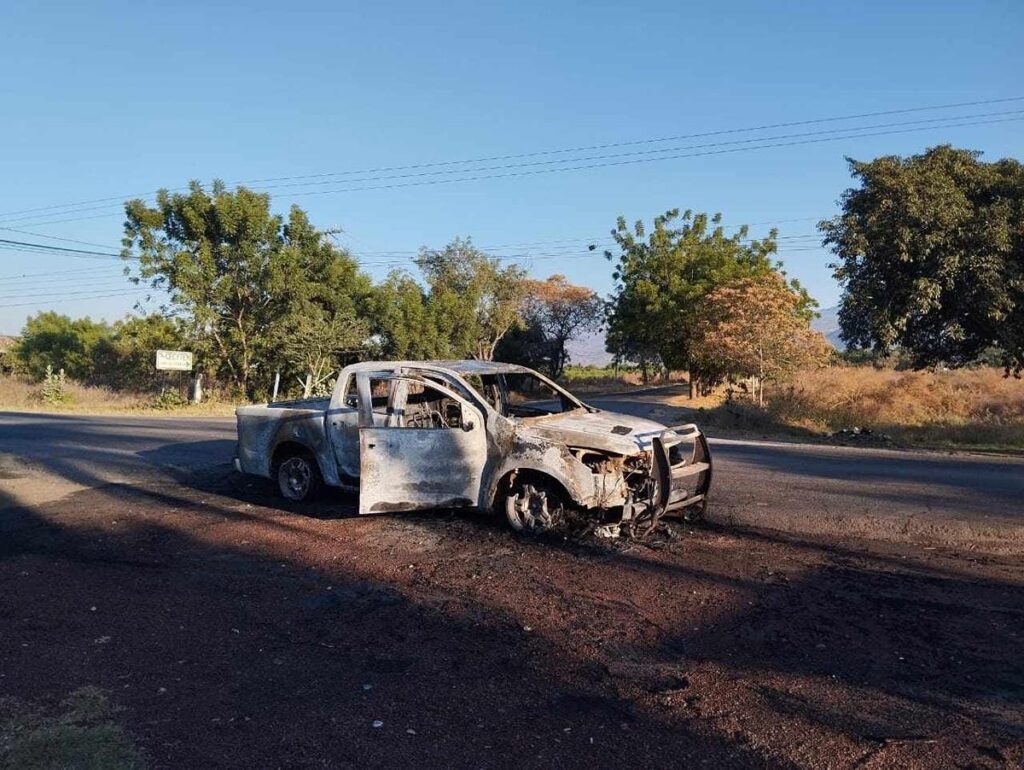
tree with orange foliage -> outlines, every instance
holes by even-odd
[[[728,282],[709,293],[702,302],[692,344],[696,366],[702,373],[704,382],[719,381],[728,378],[753,378],[757,404],[764,405],[763,385],[766,380],[777,379],[802,368],[823,366],[828,360],[832,350],[824,336],[810,328],[811,316],[803,297],[776,272]]]
[[[522,314],[528,328],[536,333],[543,340],[541,356],[550,375],[556,379],[561,376],[568,361],[567,343],[581,334],[599,329],[605,305],[595,291],[587,287],[571,284],[564,275],[557,274],[543,280],[532,280],[527,282]]]

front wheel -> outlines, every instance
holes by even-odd
[[[288,500],[294,502],[305,502],[315,497],[321,487],[321,479],[319,469],[314,458],[307,454],[296,454],[286,458],[278,465],[277,478],[281,495]]]
[[[561,501],[541,485],[525,481],[516,481],[505,499],[505,509],[506,517],[511,527],[518,532],[536,535],[552,529],[558,524],[563,512]]]

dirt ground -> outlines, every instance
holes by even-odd
[[[358,518],[348,500],[334,495],[315,508],[285,510],[262,481],[244,481],[221,469],[205,478],[140,488],[110,484],[33,508],[8,508],[0,524],[0,695],[56,702],[81,686],[100,687],[120,710],[116,716],[152,767],[639,767],[900,768],[1024,766],[1024,570],[1020,558],[901,544],[815,543],[745,530],[675,525],[647,544],[524,540],[487,515],[431,513]]]

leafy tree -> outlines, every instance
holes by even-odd
[[[495,350],[495,360],[519,364],[538,370],[545,370],[550,367],[551,359],[549,342],[540,328],[526,319],[523,324],[510,330],[501,340]]]
[[[607,349],[620,361],[633,361],[640,365],[646,379],[650,366],[656,364],[668,369],[689,369],[692,380],[702,375],[696,364],[693,336],[701,301],[715,288],[733,280],[768,274],[776,268],[770,257],[776,252],[776,230],[763,240],[748,240],[745,226],[729,237],[724,233],[720,213],[712,216],[674,209],[654,218],[654,229],[648,234],[642,221],[637,221],[631,230],[621,216],[612,235],[620,249],[617,256],[606,250],[605,257],[617,260],[613,276],[616,282],[607,317]],[[797,287],[803,307],[809,312],[814,303],[807,294]]]
[[[586,287],[572,284],[562,275],[554,275],[543,281],[533,280],[527,282],[522,314],[527,327],[537,330],[541,343],[540,357],[544,362],[544,367],[552,377],[557,378],[561,376],[568,361],[567,343],[581,334],[599,329],[605,305],[595,291]]]
[[[810,329],[810,319],[805,309],[804,297],[777,273],[733,280],[711,291],[702,301],[692,339],[694,362],[708,379],[753,377],[758,404],[763,405],[763,385],[766,380],[779,378],[803,368],[824,365],[831,355],[831,347],[823,335]]]
[[[281,351],[285,361],[304,374],[300,380],[304,397],[309,397],[315,389],[334,374],[342,356],[359,351],[368,339],[367,326],[363,319],[338,313],[329,314],[314,306],[300,306],[299,310],[289,317],[289,329],[281,344]]]
[[[111,334],[110,327],[104,323],[92,321],[89,317],[76,319],[51,311],[38,313],[27,320],[13,354],[17,367],[36,380],[41,380],[46,376],[47,368],[62,370],[72,379],[85,382],[91,380],[95,371],[94,356],[97,346]]]
[[[156,389],[163,381],[157,374],[155,368],[155,352],[159,349],[177,350],[189,347],[184,326],[180,320],[156,313],[140,317],[128,317],[114,323],[109,336],[103,338],[95,348],[92,356],[94,364],[94,381],[113,388],[143,391]]]
[[[387,358],[401,360],[421,360],[444,357],[451,355],[446,345],[441,345],[433,308],[425,291],[408,272],[393,271],[384,282],[376,287],[373,298],[371,315],[374,333],[382,355]]]
[[[469,239],[456,238],[442,250],[422,249],[416,261],[429,287],[429,300],[440,339],[449,341],[450,356],[468,356],[491,361],[498,342],[514,327],[521,323],[520,306],[525,289],[525,270],[513,265],[502,268],[499,261],[488,256],[472,245]]]
[[[350,320],[355,315],[349,300],[369,291],[368,280],[360,278],[353,262],[324,239],[323,234],[311,227],[304,212],[293,206],[287,221],[271,213],[269,196],[240,187],[231,193],[218,180],[208,193],[197,181],[190,184],[188,194],[158,193],[154,208],[137,199],[127,203],[123,257],[139,259],[137,279],[170,293],[173,310],[185,317],[196,332],[197,347],[218,373],[251,398],[258,389],[252,376],[259,366],[269,376],[270,364],[283,359],[282,335],[299,325],[294,318],[309,315],[315,305],[323,323],[302,321],[303,331],[334,329],[338,312]]]
[[[884,352],[897,347],[909,353],[916,367],[939,365],[960,366],[971,362],[991,347],[1000,348],[1002,365],[1018,373],[1024,368],[1024,167],[1015,160],[981,163],[980,153],[942,145],[910,157],[884,156],[869,162],[847,161],[859,185],[843,193],[842,214],[818,225],[839,259],[834,272],[844,289],[839,315],[842,337],[850,344]]]
[[[343,360],[356,358],[366,345],[370,334],[365,314],[372,292],[371,280],[360,271],[356,262],[350,255],[336,247],[325,234],[313,228],[303,210],[293,207],[284,230],[284,244],[272,270],[271,291],[285,307],[273,330],[277,356],[286,366],[299,372],[305,396],[309,396],[314,387],[327,380]]]

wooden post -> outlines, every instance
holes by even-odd
[[[280,371],[276,371],[275,376],[274,383],[272,392],[271,403],[276,401],[279,389],[280,377]]]

